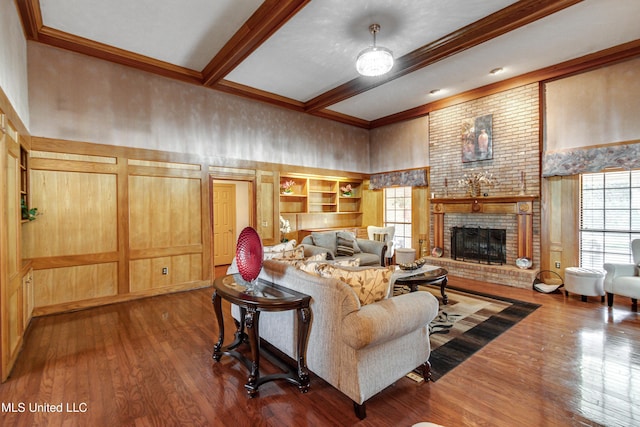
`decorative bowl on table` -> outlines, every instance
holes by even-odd
[[[524,257],[516,259],[516,266],[521,269],[528,269],[532,267],[532,262],[531,258]]]
[[[410,263],[403,263],[399,264],[400,269],[403,270],[415,270],[420,268],[426,264],[426,259],[424,258],[420,258]]]
[[[261,240],[256,230],[251,227],[247,227],[243,229],[238,238],[236,250],[236,261],[240,275],[247,283],[247,293],[251,293],[259,274],[262,269],[263,259],[263,248]]]

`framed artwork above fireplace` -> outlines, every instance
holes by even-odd
[[[491,114],[463,120],[461,127],[462,163],[485,160],[493,159],[493,149],[492,144],[493,140],[492,129],[492,114]]]

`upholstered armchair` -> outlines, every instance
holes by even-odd
[[[632,310],[637,312],[637,299],[640,298],[640,278],[639,274],[640,256],[640,239],[636,239],[631,242],[631,246],[634,264],[608,263],[604,263],[604,268],[607,272],[604,283],[604,289],[607,294],[607,302],[610,308],[613,304],[613,299],[614,295],[621,295],[632,299]]]
[[[387,250],[385,256],[386,259],[389,260],[393,258],[394,252],[394,244],[395,226],[380,227],[376,226],[368,226],[367,229],[369,240],[375,240],[385,242],[387,245]]]

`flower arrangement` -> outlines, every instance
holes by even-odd
[[[295,184],[295,181],[291,180],[289,180],[282,182],[280,185],[281,188],[283,193],[288,194],[294,193],[292,188]]]
[[[289,220],[287,220],[281,216],[280,216],[279,220],[280,232],[282,235],[281,242],[285,242],[288,241],[288,240],[285,235],[291,232],[291,228]]]
[[[485,171],[468,174],[464,174],[462,178],[458,180],[458,187],[465,188],[468,195],[475,197],[480,195],[483,185],[490,187],[492,187],[497,184],[497,179],[493,177],[493,174]]]
[[[340,187],[342,194],[342,196],[349,197],[353,195],[353,190],[351,184],[347,184],[347,185]]]

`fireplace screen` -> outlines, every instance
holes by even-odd
[[[456,260],[471,261],[490,264],[502,264],[506,263],[506,230],[502,229],[489,229],[477,227],[451,227],[451,250],[452,258]]]

